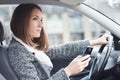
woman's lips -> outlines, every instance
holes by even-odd
[[[40,28],[39,30],[36,31],[40,33],[41,31],[41,30]]]

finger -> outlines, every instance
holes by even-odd
[[[92,58],[88,58],[86,61],[82,62],[85,67],[88,66],[89,63],[91,59]]]
[[[75,58],[81,58],[83,56],[79,55]]]
[[[89,56],[91,55],[86,55],[80,58],[81,63],[82,62],[91,57]]]
[[[81,63],[90,63],[88,62],[92,59],[90,58],[87,59]]]
[[[89,62],[85,62],[87,63],[82,63],[79,67],[79,69],[82,69],[86,68],[89,64]]]
[[[86,65],[84,64],[89,64],[89,62],[91,59],[92,58],[88,58],[88,59],[82,62],[79,62],[79,66]]]
[[[84,64],[79,66],[79,71],[83,71],[88,65],[90,63],[86,63]]]
[[[79,72],[81,72],[86,68],[84,67],[80,67],[79,70]]]
[[[75,58],[74,59],[73,61],[79,61],[79,59],[83,56],[79,55]]]

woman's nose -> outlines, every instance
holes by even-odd
[[[41,28],[44,26],[41,24],[39,24],[38,27]]]
[[[39,27],[42,27],[43,25],[43,23],[40,19],[39,23]]]

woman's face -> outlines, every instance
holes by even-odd
[[[40,37],[41,31],[43,26],[42,19],[42,12],[38,9],[34,9],[32,12],[31,17],[30,15],[29,28],[28,30],[31,38],[36,38]]]

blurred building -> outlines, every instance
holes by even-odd
[[[67,8],[55,6],[45,5],[39,5],[42,7],[44,15],[43,14],[44,21],[44,25],[51,45],[61,44],[62,43],[70,41],[85,39],[93,39],[97,37],[106,30],[99,25],[90,19],[83,15],[73,11],[73,10]],[[119,17],[120,11],[119,12],[120,5],[120,1],[118,0],[91,0],[86,0],[85,4],[86,3],[94,7],[94,8],[99,10],[109,16],[109,17],[117,22],[120,22],[120,15]],[[12,13],[14,9],[17,5],[0,5],[0,21],[2,21],[5,25],[9,27],[9,25]]]

